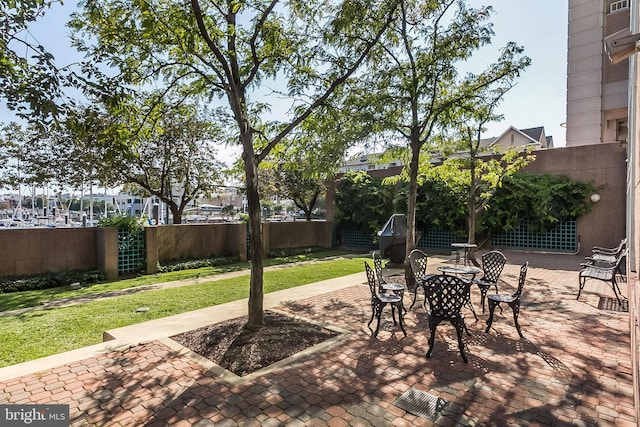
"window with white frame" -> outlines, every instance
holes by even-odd
[[[623,9],[625,9],[629,8],[629,0],[615,0],[611,1],[611,0],[609,2],[609,13],[613,13]]]

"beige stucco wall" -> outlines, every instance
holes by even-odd
[[[117,277],[118,257],[116,228],[34,228],[14,229],[0,229],[0,276],[14,276],[33,275],[64,270],[89,270],[98,268],[104,270],[111,279]],[[201,259],[213,257],[238,255],[241,260],[247,260],[246,241],[246,223],[227,224],[192,224],[149,227],[145,228],[147,252],[147,273],[155,273],[157,264],[175,260]],[[266,251],[288,248],[315,247],[331,247],[332,222],[323,221],[298,221],[264,224],[265,247]]]
[[[157,258],[160,263],[174,260],[191,259],[200,259],[218,256],[230,256],[240,254],[241,258],[246,252],[245,243],[246,224],[186,224],[157,227],[157,246],[158,254]]]
[[[106,277],[109,279],[116,279],[118,276],[118,232],[117,228],[107,227],[94,228],[96,236],[96,263],[98,268],[105,272]]]
[[[586,146],[561,148],[536,151],[536,161],[526,167],[523,171],[531,173],[548,173],[565,175],[577,180],[593,182],[596,187],[602,187],[598,192],[601,198],[599,202],[593,204],[591,212],[578,219],[578,233],[580,237],[581,253],[588,254],[594,245],[609,247],[615,247],[625,235],[626,223],[626,146],[618,144],[599,144]]]
[[[277,222],[265,223],[264,226],[269,228],[268,236],[269,237],[267,250],[273,250],[286,248],[307,247],[319,246],[327,248],[331,246],[331,223],[324,221],[297,221],[293,222]]]
[[[532,143],[531,139],[521,133],[514,130],[510,130],[503,135],[497,140],[494,143],[495,148],[499,148],[499,152],[504,152],[508,149],[512,147],[517,147],[527,145]]]
[[[28,228],[22,229],[10,228],[0,230],[0,276],[15,276],[35,274],[48,271],[53,272],[65,270],[86,270],[96,268],[96,243],[95,230],[87,228]]]

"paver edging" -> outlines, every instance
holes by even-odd
[[[270,311],[276,312],[298,320],[313,324],[340,334],[301,351],[268,366],[241,377],[229,371],[212,361],[194,352],[188,348],[175,341],[169,337],[160,338],[158,341],[170,348],[180,356],[184,356],[197,363],[214,374],[224,381],[231,385],[240,385],[254,380],[275,370],[287,367],[293,367],[298,360],[311,354],[327,351],[335,345],[343,341],[352,334],[352,331],[342,328],[330,325],[323,324],[314,320],[310,319],[284,311],[274,309],[270,309]]]

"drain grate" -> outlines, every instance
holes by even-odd
[[[628,312],[629,310],[628,303],[627,299],[621,299],[622,304],[619,304],[617,298],[607,297],[600,297],[598,305],[598,309],[613,311],[622,312]]]
[[[410,388],[401,395],[394,403],[394,405],[412,414],[428,420],[435,420],[446,407],[448,403],[446,400],[422,391]]]

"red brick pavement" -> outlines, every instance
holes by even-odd
[[[352,331],[335,345],[304,357],[283,368],[276,369],[252,380],[230,384],[191,358],[184,357],[161,342],[154,341],[0,383],[0,403],[27,403],[70,404],[71,425],[182,426],[234,425],[340,426],[501,425],[538,426],[548,425],[635,426],[630,355],[628,314],[598,309],[599,296],[614,296],[605,283],[588,282],[579,301],[575,297],[578,288],[576,271],[548,269],[538,256],[513,254],[502,275],[501,292],[507,292],[515,286],[521,257],[531,259],[520,318],[525,340],[518,337],[509,307],[497,311],[491,332],[484,334],[486,315],[481,313],[477,288],[471,290],[480,322],[467,315],[467,323],[472,336],[465,338],[469,364],[461,362],[454,329],[446,323],[439,326],[431,359],[424,358],[428,336],[425,309],[416,307],[406,315],[407,338],[393,325],[387,312],[377,340],[366,326],[370,316],[368,288],[361,284],[318,297],[284,303],[280,309]],[[449,403],[436,421],[415,416],[393,405],[396,399],[409,388],[425,391]]]

